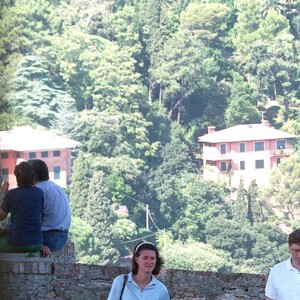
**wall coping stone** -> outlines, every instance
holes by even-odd
[[[91,265],[78,263],[74,262],[75,254],[74,249],[74,244],[69,244],[60,252],[61,256],[55,253],[48,258],[41,257],[39,252],[31,254],[27,253],[4,253],[0,254],[0,300],[21,300],[25,299],[36,300],[50,300],[54,299],[65,300],[84,300],[88,299],[107,300],[108,295],[113,280],[117,275],[128,273],[131,267]],[[170,269],[164,269],[157,277],[167,286],[172,300],[265,300],[264,289],[267,275],[237,273],[225,273],[194,271]],[[62,257],[66,254],[65,258]]]

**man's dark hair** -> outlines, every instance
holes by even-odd
[[[34,171],[36,175],[36,180],[39,181],[44,181],[49,180],[49,173],[48,168],[45,162],[39,159],[32,159],[34,160],[29,160],[28,163],[31,164],[34,169]]]
[[[139,257],[142,250],[151,250],[155,251],[156,257],[156,263],[155,267],[152,272],[153,275],[158,275],[164,263],[162,259],[156,246],[149,242],[141,242],[137,244],[134,249],[132,259],[132,274],[135,275],[138,273],[138,266],[135,260],[136,257]]]
[[[33,166],[27,162],[26,163],[25,161],[20,163],[15,167],[14,172],[15,177],[16,175],[17,185],[20,187],[24,187],[33,185],[33,182],[35,178],[35,174]]]
[[[293,231],[293,232],[289,234],[288,241],[289,245],[296,244],[300,245],[300,228],[297,229]]]

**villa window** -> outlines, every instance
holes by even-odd
[[[221,144],[220,146],[220,150],[221,154],[226,154],[226,144]]]
[[[59,157],[60,155],[60,150],[56,150],[54,151],[53,152],[53,156],[55,157]]]
[[[1,159],[8,159],[8,152],[2,152],[1,155]]]
[[[29,159],[35,159],[36,157],[36,152],[29,152]]]
[[[226,162],[221,162],[221,172],[226,172],[227,169]]]
[[[256,160],[255,163],[255,168],[258,169],[263,169],[264,167],[264,160]]]
[[[240,161],[240,170],[245,170],[245,161]]]
[[[2,169],[1,170],[1,174],[3,182],[4,181],[8,181],[8,178],[9,172],[8,168],[4,168]]]
[[[60,179],[60,166],[54,166],[54,179]]]
[[[264,151],[264,142],[255,142],[255,151]]]
[[[286,144],[285,140],[280,140],[276,141],[276,147],[278,150],[282,149],[286,149]]]
[[[41,154],[42,159],[43,158],[48,157],[48,151],[42,151]]]
[[[239,152],[245,152],[245,143],[240,143],[239,146]]]

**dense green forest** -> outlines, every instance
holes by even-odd
[[[83,263],[117,264],[120,256],[128,255],[139,238],[155,241],[163,251],[166,267],[231,272],[267,273],[269,267],[287,256],[286,235],[279,226],[283,221],[274,214],[268,201],[271,196],[275,196],[276,205],[289,211],[285,224],[291,227],[299,226],[296,212],[300,205],[300,160],[297,153],[279,165],[280,174],[273,172],[270,190],[260,190],[254,181],[247,189],[241,184],[232,202],[230,187],[218,183],[205,181],[199,177],[201,152],[196,139],[207,132],[207,126],[213,125],[220,129],[238,124],[257,123],[264,117],[276,128],[300,135],[300,1],[260,0],[99,0],[0,0],[0,130],[6,130],[19,124],[55,130],[80,142],[80,146],[74,153],[71,183],[68,191],[73,213],[71,237],[76,243],[77,258]],[[128,208],[129,214],[114,213],[122,205]],[[145,213],[149,207],[148,219]]]

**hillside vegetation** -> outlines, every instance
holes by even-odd
[[[200,179],[200,152],[197,137],[205,134],[209,125],[221,129],[238,124],[259,123],[263,117],[276,128],[298,135],[300,131],[300,1],[258,0],[209,0],[205,1],[177,0],[113,0],[109,1],[89,0],[2,0],[0,6],[0,131],[19,125],[24,125],[55,130],[81,143],[74,155],[71,184],[68,190],[73,214],[71,237],[76,243],[77,255],[80,261],[103,264],[117,263],[120,256],[128,255],[139,238],[156,241],[163,251],[167,267],[201,270],[266,273],[269,267],[287,256],[286,235],[278,226],[282,222],[273,212],[268,200],[272,197],[276,207],[288,211],[288,218],[284,221],[289,228],[299,226],[296,213],[300,203],[300,170],[298,153],[280,164],[280,172],[272,175],[270,189],[261,191],[254,182],[246,188],[241,184],[233,201],[230,187]],[[120,205],[127,205],[129,215],[114,213]],[[145,215],[149,208],[148,223]]]

